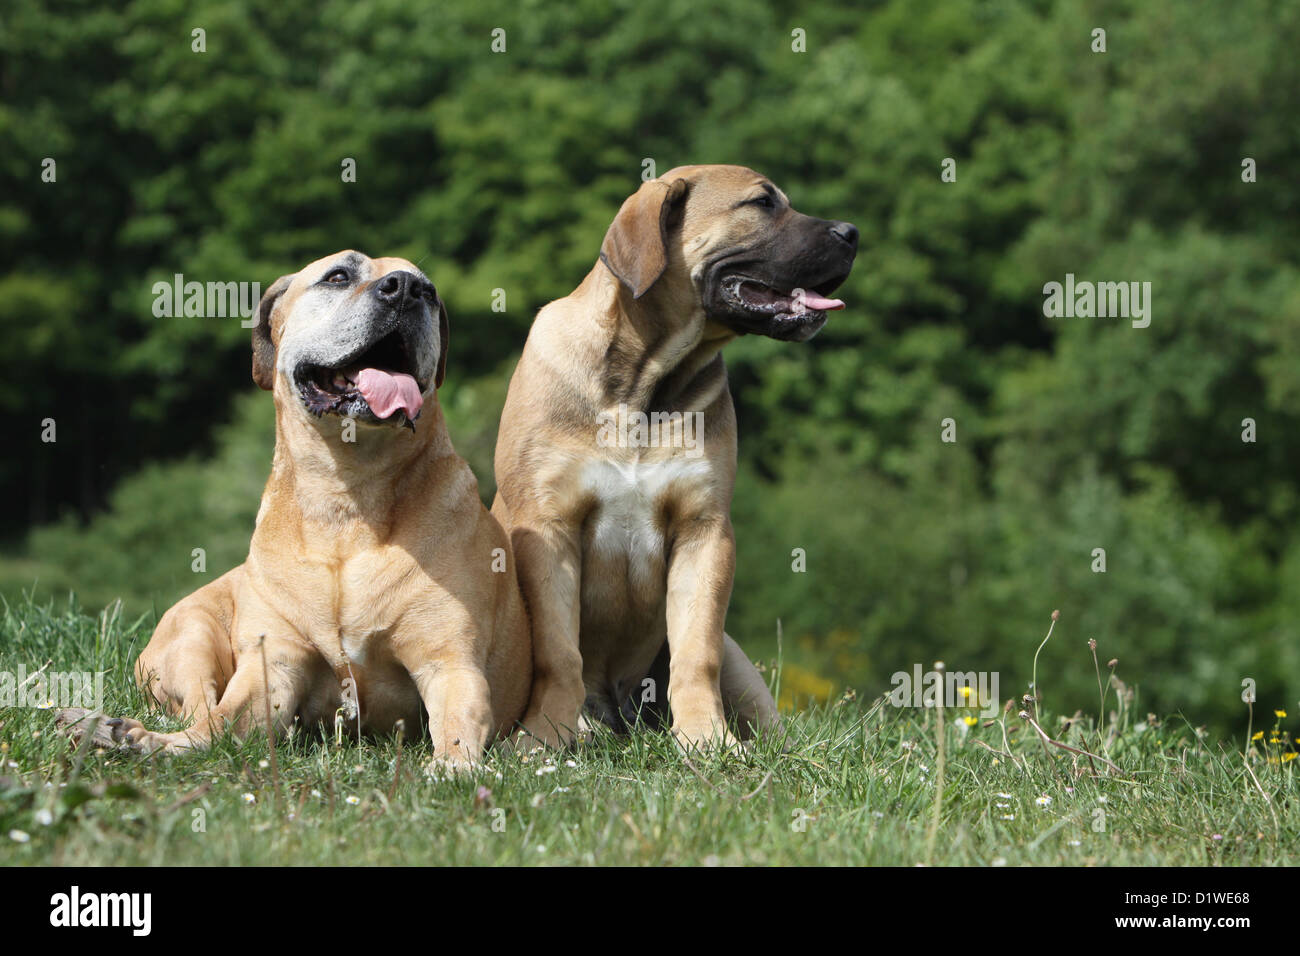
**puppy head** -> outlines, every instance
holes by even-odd
[[[291,403],[312,416],[334,415],[372,426],[413,426],[425,400],[443,382],[449,328],[446,310],[428,278],[410,262],[396,258],[373,259],[351,250],[327,256],[275,281],[261,299],[253,332],[252,378],[263,389],[274,390],[278,403]]]
[[[814,218],[795,211],[784,193],[763,176],[743,166],[709,165],[678,167],[645,184],[624,203],[602,243],[601,260],[638,300],[658,283],[668,283],[681,292],[685,283],[705,315],[739,334],[756,333],[779,339],[805,341],[825,325],[827,311],[843,308],[843,302],[828,297],[848,276],[857,251],[858,229],[849,223]]]

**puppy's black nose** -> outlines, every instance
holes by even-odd
[[[404,299],[418,300],[433,292],[433,286],[411,272],[400,271],[390,273],[381,278],[374,286],[375,295],[386,304],[397,306],[403,303]]]
[[[831,227],[831,232],[840,239],[856,249],[859,237],[859,231],[853,224],[846,222],[835,222]]]

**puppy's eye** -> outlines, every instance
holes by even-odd
[[[342,285],[347,284],[350,280],[350,275],[346,269],[342,268],[338,268],[328,272],[322,281],[326,283]]]
[[[757,206],[766,209],[774,209],[776,204],[772,196],[765,194],[763,196],[750,200],[749,204]]]

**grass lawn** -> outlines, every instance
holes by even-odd
[[[1121,708],[1100,739],[1088,714],[1069,721],[1045,713],[1038,722],[1055,740],[1105,757],[1120,769],[1043,742],[1015,712],[968,727],[960,712],[902,708],[849,698],[789,717],[785,749],[770,739],[739,755],[682,757],[665,735],[651,732],[599,739],[574,752],[524,758],[491,754],[479,772],[465,779],[430,780],[421,771],[430,754],[423,739],[335,740],[300,734],[269,753],[264,739],[222,740],[211,753],[174,758],[98,752],[78,754],[54,730],[51,709],[0,706],[0,864],[618,864],[1295,865],[1300,863],[1300,770],[1288,744],[1270,744],[1271,711],[1246,761],[1242,741],[1210,741],[1180,717],[1151,720]],[[147,713],[128,675],[154,623],[25,603],[5,607],[0,618],[0,671],[34,670],[52,659],[52,670],[106,671],[105,710],[139,716]],[[178,726],[156,715],[155,726]]]

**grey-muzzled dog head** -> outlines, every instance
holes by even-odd
[[[274,389],[277,381],[283,382],[283,398],[297,401],[312,416],[336,415],[371,425],[407,425],[413,429],[426,396],[443,383],[449,328],[446,309],[429,279],[409,261],[397,258],[373,259],[351,250],[325,257],[273,283],[260,302],[253,334],[253,378],[261,388]]]

